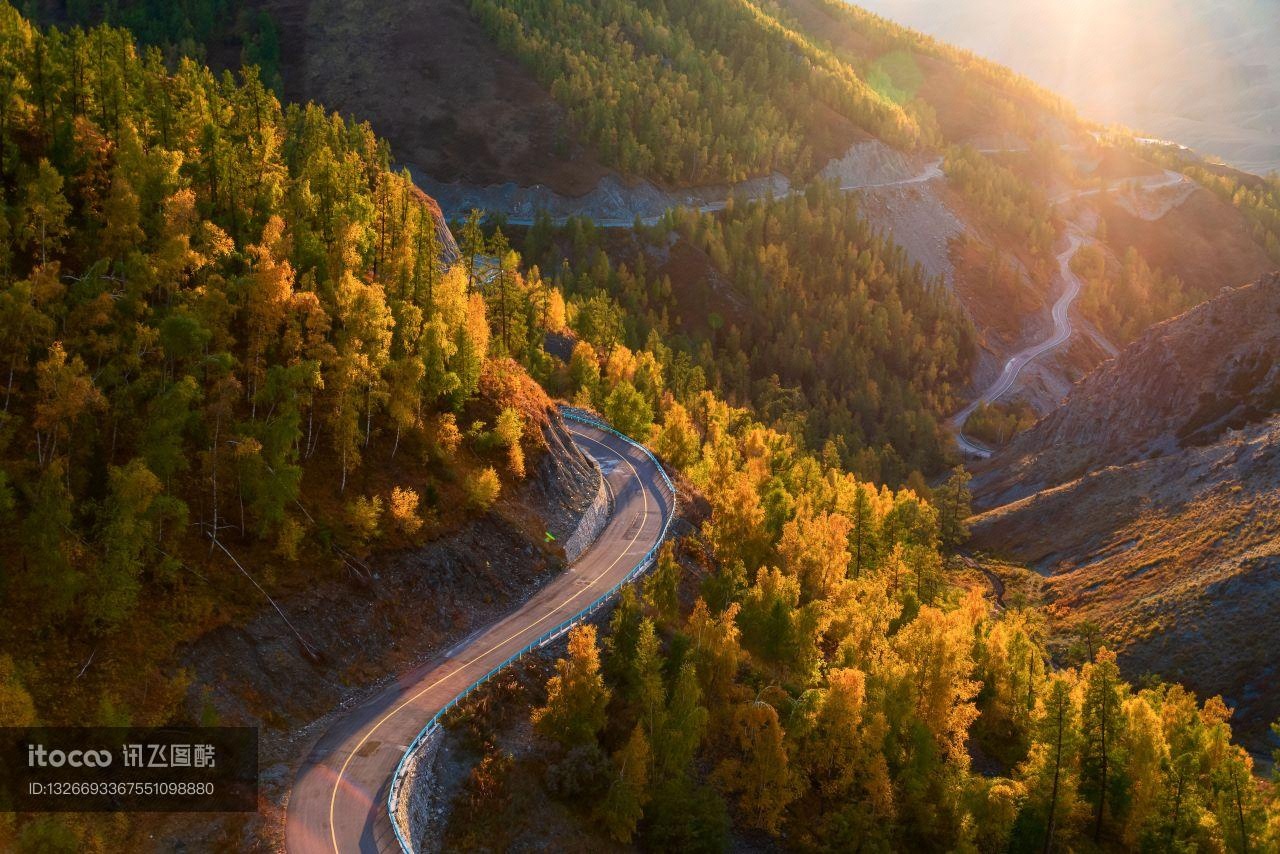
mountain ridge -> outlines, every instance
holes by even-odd
[[[1222,695],[1237,712],[1242,738],[1260,752],[1267,743],[1267,725],[1280,714],[1276,662],[1265,639],[1280,631],[1280,340],[1280,275],[1272,273],[1245,287],[1227,288],[1210,301],[1155,326],[1077,385],[1065,402],[993,458],[974,478],[975,503],[984,510],[971,520],[972,547],[1024,561],[1041,574],[1052,625],[1068,637],[1088,622],[1097,626],[1131,678],[1151,673],[1186,684],[1202,696]]]
[[[1064,403],[1015,440],[1000,455],[999,463],[980,471],[975,486],[980,506],[1003,504],[1037,490],[1056,486],[1101,466],[1120,465],[1213,442],[1227,429],[1239,429],[1280,406],[1280,340],[1266,319],[1280,323],[1280,273],[1271,273],[1248,285],[1224,289],[1219,295],[1179,316],[1156,324],[1112,360],[1102,363],[1073,389]]]

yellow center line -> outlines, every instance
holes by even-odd
[[[647,493],[635,467],[627,457],[595,439],[574,430],[569,430],[570,434],[600,446],[626,463],[640,488],[643,502],[642,523],[623,551],[588,584],[577,590],[574,594],[541,617],[442,676],[399,704],[375,723],[349,752],[334,781],[329,807],[329,818],[331,841],[335,854],[340,854],[334,819],[337,795],[344,775],[350,763],[368,740],[383,724],[421,696],[522,634],[535,627],[558,612],[588,590],[624,558],[639,537],[648,514],[648,500]]]

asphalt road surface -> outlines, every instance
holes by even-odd
[[[575,422],[568,424],[576,444],[600,463],[615,500],[615,512],[597,541],[573,566],[551,581],[521,607],[430,662],[404,675],[361,707],[351,710],[317,741],[295,778],[286,812],[286,847],[291,853],[399,851],[386,808],[389,782],[406,748],[430,717],[476,680],[547,631],[580,612],[622,579],[659,540],[672,501],[654,464],[642,451],[610,434]]]

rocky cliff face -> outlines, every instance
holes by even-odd
[[[437,200],[414,187],[419,197],[431,210],[436,223],[436,230],[441,249],[441,257],[444,264],[449,265],[454,263],[461,257],[459,248]]]
[[[1280,410],[1280,274],[1272,274],[1244,287],[1231,289],[1183,315],[1153,327],[1114,359],[1104,364],[1078,384],[1064,404],[1015,441],[976,480],[981,506],[996,506],[1075,479],[1098,468],[1157,458],[1218,441],[1228,432],[1262,421]]]
[[[1273,641],[1280,629],[1280,276],[1270,275],[1249,286],[1229,290],[1187,314],[1156,327],[1077,386],[1064,404],[992,461],[978,479],[978,500],[989,509],[972,520],[974,547],[1020,558],[1044,575],[1049,611],[1058,631],[1067,635],[1083,619],[1097,623],[1132,679],[1155,673],[1189,685],[1203,697],[1221,694],[1237,712],[1234,722],[1250,747],[1263,748],[1269,722],[1280,716],[1280,686]]]

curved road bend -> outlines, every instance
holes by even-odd
[[[292,853],[399,851],[385,808],[389,782],[403,752],[428,719],[458,693],[543,633],[584,610],[598,596],[622,579],[658,540],[672,501],[653,462],[636,447],[602,431],[575,422],[568,424],[576,445],[600,463],[615,498],[615,512],[594,545],[570,568],[551,581],[517,610],[424,665],[404,675],[368,702],[338,719],[313,747],[294,780],[286,812],[286,849]]]
[[[1070,318],[1070,310],[1082,287],[1082,282],[1070,268],[1071,258],[1085,241],[1084,236],[1074,225],[1068,233],[1069,243],[1067,248],[1057,255],[1060,276],[1067,286],[1052,308],[1053,332],[1050,337],[1019,352],[1009,359],[996,381],[985,392],[950,419],[960,450],[966,455],[986,459],[992,455],[991,450],[967,438],[963,432],[963,425],[972,412],[982,403],[991,403],[1008,392],[1016,382],[1024,368],[1041,355],[1064,344],[1074,332]],[[1070,200],[1109,192],[1126,187],[1149,192],[1189,183],[1190,179],[1176,172],[1166,170],[1160,174],[1121,181],[1099,188],[1069,191],[1050,199],[1054,205]]]
[[[1053,332],[1049,337],[1019,352],[1008,360],[996,381],[950,420],[956,432],[957,440],[963,452],[986,459],[992,451],[963,436],[963,425],[972,412],[981,404],[993,402],[1008,392],[1015,384],[1024,368],[1038,357],[1065,343],[1074,332],[1069,312],[1082,287],[1082,282],[1070,268],[1070,261],[1084,241],[1083,235],[1074,229],[1069,234],[1068,247],[1056,256],[1060,275],[1066,284],[1065,290],[1052,307]]]

